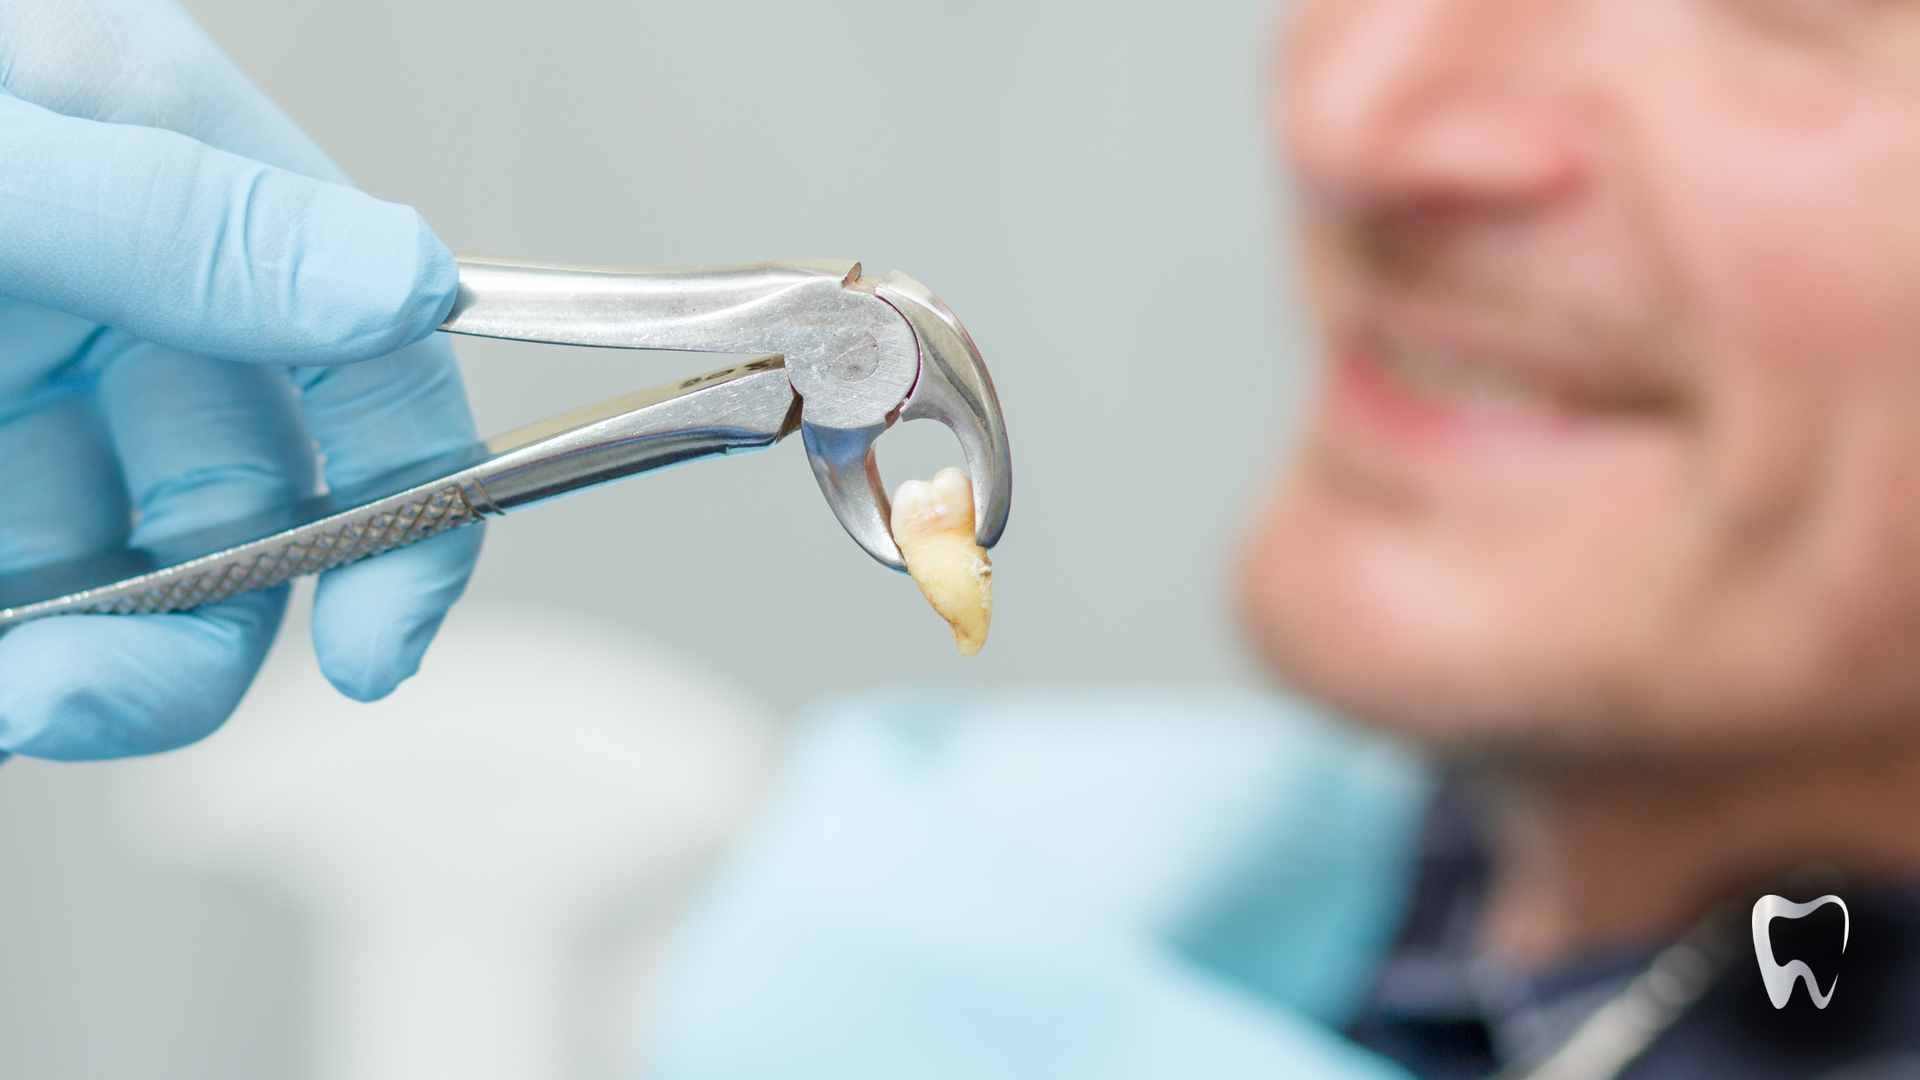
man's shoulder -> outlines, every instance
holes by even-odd
[[[1304,871],[1328,858],[1327,841],[1342,833],[1403,832],[1431,792],[1428,769],[1405,748],[1294,699],[1266,693],[1177,690],[1043,691],[981,695],[904,691],[832,701],[806,713],[796,730],[790,771],[773,813],[865,819],[862,838],[878,844],[909,840],[946,856],[989,860],[1041,887],[1086,891],[1080,901],[1104,909],[1098,897],[1131,896],[1137,905],[1159,890],[1190,892],[1205,880],[1244,872],[1247,860],[1281,858]],[[1109,911],[1114,917],[1171,920],[1179,903],[1163,896],[1157,910]],[[854,840],[843,820],[837,823],[836,845]]]
[[[1346,1053],[1311,1020],[1339,1022],[1358,998],[1397,917],[1429,776],[1405,750],[1289,700],[1255,694],[1148,691],[973,696],[919,691],[879,694],[821,705],[797,723],[788,770],[758,822],[708,895],[671,965],[660,1019],[669,1059],[715,1051],[694,1033],[722,1012],[759,1028],[793,1060],[831,1061],[837,1075],[861,1075],[847,1048],[860,1045],[876,1069],[927,1072],[923,1053],[998,1070],[1014,1032],[1059,1077],[1123,1049],[1141,1062],[1168,1048],[1204,1043],[1232,1059],[1273,1065],[1266,1043],[1328,1040],[1327,1053]]]

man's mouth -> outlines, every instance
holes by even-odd
[[[1441,344],[1398,336],[1374,335],[1369,347],[1352,350],[1346,360],[1373,368],[1376,375],[1395,389],[1431,405],[1469,411],[1549,413],[1557,407],[1555,388],[1538,374],[1511,366],[1497,366]]]
[[[1584,356],[1573,350],[1556,351],[1378,322],[1342,336],[1334,346],[1328,417],[1339,427],[1352,422],[1396,437],[1426,440],[1483,436],[1562,433],[1623,421],[1643,422],[1676,409],[1678,397],[1634,362]]]

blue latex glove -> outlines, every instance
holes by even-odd
[[[360,194],[171,0],[13,0],[0,6],[0,508],[0,573],[190,530],[312,494],[323,454],[327,483],[341,487],[469,443],[475,436],[453,354],[435,328],[452,306],[458,273],[452,257],[413,210]],[[270,645],[288,598],[284,587],[176,615],[64,617],[33,622],[0,636],[0,758],[8,751],[68,761],[154,752],[191,742],[214,730],[236,706]],[[322,671],[345,695],[379,699],[412,673],[476,559],[482,533],[473,527],[324,575],[316,599],[312,633]]]
[[[827,706],[799,724],[786,772],[757,823],[698,904],[654,990],[645,1075],[652,1080],[1026,1080],[1272,1080],[1407,1080],[1400,1069],[1345,1042],[1333,1029],[1350,1021],[1387,948],[1410,886],[1413,853],[1432,783],[1425,766],[1388,742],[1327,720],[1297,703],[1247,696],[1127,692],[955,700],[952,695],[887,695]]]

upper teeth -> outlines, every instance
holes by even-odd
[[[1379,353],[1381,365],[1389,376],[1411,389],[1424,395],[1447,398],[1482,406],[1506,408],[1537,407],[1547,402],[1550,395],[1538,380],[1522,374],[1489,366],[1438,349],[1402,342],[1387,342]]]

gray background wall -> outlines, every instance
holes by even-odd
[[[997,553],[994,638],[982,656],[964,662],[909,583],[877,568],[843,535],[818,495],[797,445],[627,482],[495,525],[471,594],[476,602],[587,615],[722,669],[780,706],[887,681],[933,680],[972,687],[1067,682],[1247,682],[1261,677],[1236,640],[1229,589],[1232,555],[1251,492],[1269,476],[1305,381],[1267,135],[1273,0],[1188,4],[1078,0],[941,4],[874,0],[513,3],[493,0],[187,0],[187,6],[265,90],[370,192],[416,206],[456,251],[608,264],[687,265],[801,256],[861,258],[871,272],[899,267],[934,288],[965,321],[991,366],[1008,416],[1017,480],[1011,525]],[[52,767],[23,761],[0,770],[0,1076],[219,1078],[297,1073],[297,923],[266,899],[162,881],[126,860],[98,809],[129,766]],[[705,358],[461,341],[460,350],[483,434],[715,365]],[[940,428],[914,424],[880,443],[889,484],[958,461]]]

